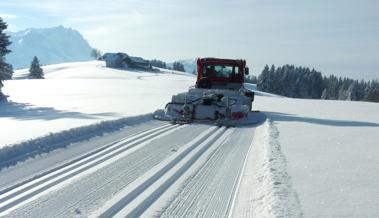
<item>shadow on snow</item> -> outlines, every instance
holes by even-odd
[[[301,122],[314,124],[323,125],[333,126],[350,127],[379,127],[378,123],[359,121],[344,120],[324,119],[308,117],[298,116],[299,115],[290,114],[275,112],[264,111],[264,113],[268,116],[274,121],[296,122]]]
[[[59,110],[52,107],[37,107],[29,103],[20,103],[10,101],[6,102],[0,102],[0,118],[4,117],[9,118],[20,120],[52,120],[65,118],[88,119],[96,119],[100,116],[114,116],[117,114],[111,113],[103,113],[89,114],[85,114],[78,112]]]

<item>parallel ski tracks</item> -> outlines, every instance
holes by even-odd
[[[160,217],[210,217],[228,217],[234,204],[234,199],[243,169],[248,150],[251,146],[250,139],[252,131],[240,129],[230,138],[211,152],[211,154],[203,165],[182,185],[182,189],[177,192],[171,199],[170,203],[156,215]],[[250,137],[245,136],[250,134]]]
[[[142,215],[148,207],[152,204],[176,181],[212,146],[218,146],[224,142],[228,134],[225,134],[228,128],[224,127],[213,127],[204,132],[190,142],[185,145],[173,155],[166,159],[129,185],[127,188],[120,192],[114,198],[108,202],[101,208],[92,215],[92,217],[138,217]]]
[[[223,217],[228,215],[234,202],[234,195],[240,179],[240,175],[244,165],[245,156],[250,146],[245,144],[248,139],[232,141],[232,135],[236,129],[225,127],[209,126],[189,142],[177,148],[174,152],[140,174],[119,190],[99,208],[85,216],[96,217],[138,217],[151,216],[151,212],[158,208],[162,209],[159,216],[168,217],[185,217],[189,216],[212,217]],[[125,138],[108,144],[60,166],[38,175],[21,183],[0,191],[0,216],[5,215],[40,196],[46,191],[54,187],[58,188],[80,176],[84,176],[111,164],[120,159],[143,147],[155,140],[174,132],[188,125],[164,125]],[[237,138],[242,138],[242,131],[238,130]],[[161,203],[168,206],[164,208]],[[141,160],[141,164],[146,162]]]
[[[82,174],[99,167],[107,162],[115,161],[119,158],[124,156],[144,146],[153,140],[165,136],[185,126],[173,125],[165,125],[159,127],[144,131],[108,144],[66,163],[41,174],[35,176],[27,180],[0,191],[0,216],[9,213],[11,210],[36,197],[40,194],[51,188],[74,178]]]

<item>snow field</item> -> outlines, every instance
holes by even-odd
[[[292,187],[296,192],[301,205],[302,217],[323,217],[327,218],[340,217],[358,217],[367,218],[376,217],[379,210],[378,194],[379,190],[378,182],[379,158],[378,142],[379,138],[379,103],[357,102],[326,100],[317,100],[282,98],[259,96],[255,102],[255,107],[264,112],[273,123],[279,133],[277,140],[280,144],[281,152],[286,159],[287,171],[291,178]]]
[[[0,147],[17,144],[30,139],[40,137],[50,133],[54,133],[73,128],[96,123],[106,120],[111,120],[151,113],[157,109],[164,107],[174,93],[186,91],[195,81],[195,76],[188,74],[177,74],[170,71],[150,72],[106,68],[104,61],[92,61],[86,62],[70,63],[44,66],[46,80],[33,80],[23,79],[28,70],[20,70],[15,72],[15,80],[5,81],[3,92],[10,96],[7,104],[0,104],[0,122],[7,127],[6,132],[0,132]]]

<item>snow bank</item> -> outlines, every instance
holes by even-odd
[[[152,118],[152,113],[138,116],[123,118],[115,120],[105,121],[85,126],[70,129],[55,133],[50,133],[44,136],[3,147],[0,151],[0,168],[7,167],[16,163],[43,153],[49,152],[58,148],[62,148],[66,147],[72,143],[89,139],[96,136],[100,136],[107,133],[119,130],[129,125],[133,125],[153,119]]]
[[[281,146],[278,140],[279,131],[271,120],[267,120],[263,125],[257,127],[250,151],[248,157],[235,203],[236,206],[233,211],[232,217],[269,217],[273,218],[278,217],[301,217],[302,215],[300,204],[296,192],[292,187],[290,177],[287,172],[287,162],[285,157],[281,151]]]

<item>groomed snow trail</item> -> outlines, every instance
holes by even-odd
[[[212,151],[208,158],[205,161],[204,165],[200,166],[193,175],[185,181],[180,190],[172,199],[168,207],[164,208],[159,216],[164,217],[227,217],[232,203],[236,187],[239,181],[239,176],[243,167],[244,161],[251,143],[253,136],[253,131],[249,128],[239,128],[237,131],[235,128],[229,138]]]
[[[108,154],[114,154],[116,150],[116,152],[120,152],[121,148],[126,150],[138,145],[138,143],[152,138],[172,128],[168,125],[149,130],[139,134],[134,135],[106,145],[99,148],[81,156],[70,162],[55,168],[45,173],[36,176],[29,181],[13,185],[0,193],[3,194],[0,199],[4,201],[15,196],[24,192],[29,189],[33,188],[45,182],[50,180],[51,178],[63,175],[68,172],[72,174],[78,173],[78,170],[82,170],[83,166],[89,166],[83,170],[83,171],[99,163],[105,159],[104,157],[113,156]]]
[[[83,155],[67,164],[65,164],[46,174],[42,174],[27,182],[20,182],[19,185],[15,185],[9,190],[5,192],[2,191],[0,197],[0,215],[6,214],[9,211],[35,199],[46,191],[51,188],[56,188],[79,178],[92,173],[106,166],[111,164],[132,153],[133,154],[140,149],[144,147],[154,140],[164,137],[175,131],[186,126],[180,126],[166,125],[164,126],[149,130],[106,145],[89,153]]]
[[[202,124],[180,125],[173,125],[163,122],[160,126],[149,129],[112,142],[81,155],[70,161],[24,181],[20,181],[11,187],[0,191],[0,216],[23,217],[150,217],[156,216],[167,217],[227,217],[232,208],[247,154],[254,136],[254,127],[220,127]]]

